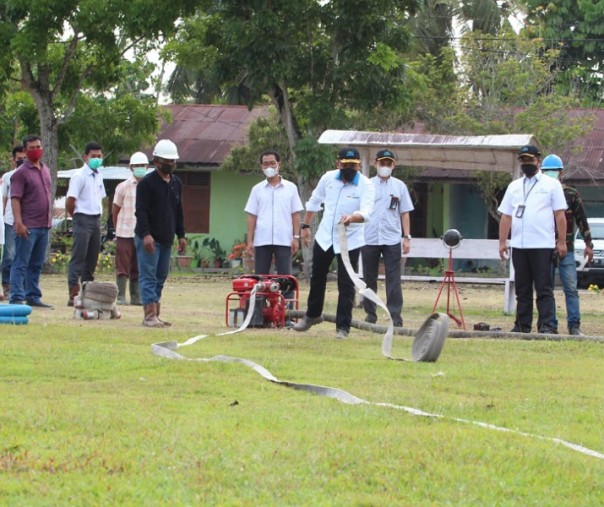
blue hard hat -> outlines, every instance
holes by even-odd
[[[564,170],[564,165],[560,157],[554,154],[550,154],[543,159],[541,167],[542,170]]]

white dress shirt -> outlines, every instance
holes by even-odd
[[[74,214],[80,213],[93,216],[102,214],[102,200],[106,195],[103,178],[100,172],[91,170],[86,164],[81,168],[71,177],[67,194],[67,198],[71,197],[76,198]]]
[[[323,250],[328,250],[332,245],[336,254],[341,252],[338,238],[337,225],[343,215],[360,214],[364,219],[364,223],[352,223],[346,227],[348,246],[349,250],[359,248],[365,245],[365,238],[364,234],[365,224],[372,214],[375,193],[374,186],[368,178],[360,173],[356,175],[352,184],[340,180],[340,170],[331,170],[322,176],[306,205],[306,210],[315,213],[321,210],[321,204],[324,206],[323,216],[316,234],[316,240]]]

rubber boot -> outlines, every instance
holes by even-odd
[[[156,308],[156,314],[157,318],[164,326],[169,327],[173,324],[169,323],[171,322],[165,321],[159,318],[161,306],[161,303],[157,303],[155,304]]]
[[[140,297],[140,293],[138,281],[132,281],[131,279],[130,284],[130,304],[132,305],[141,306],[142,304]]]
[[[126,286],[129,278],[122,276],[116,277],[116,283],[118,288],[117,305],[127,305],[126,298]]]
[[[74,298],[79,295],[80,291],[80,287],[81,286],[78,285],[74,286],[69,286],[69,297],[67,305],[69,307],[73,307],[74,305]]]
[[[142,325],[146,327],[161,328],[166,327],[162,322],[158,320],[156,310],[156,303],[150,303],[143,305],[144,311],[144,319]]]

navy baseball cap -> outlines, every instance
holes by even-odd
[[[389,159],[393,160],[393,161],[397,160],[395,155],[392,151],[388,149],[384,149],[377,152],[376,156],[376,160]]]
[[[340,150],[337,157],[340,162],[345,163],[360,163],[361,161],[360,155],[358,151],[354,148],[349,147],[345,147]]]
[[[541,153],[538,149],[538,148],[533,145],[526,145],[522,147],[521,147],[518,153],[518,159],[520,159],[524,156],[527,156],[541,158]]]

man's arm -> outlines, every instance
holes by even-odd
[[[12,197],[11,202],[13,211],[14,221],[14,229],[16,235],[22,237],[27,238],[28,234],[28,230],[25,226],[22,221],[21,206],[21,202],[20,198]]]
[[[507,245],[507,240],[510,233],[512,221],[511,215],[503,214],[501,216],[499,227],[499,251],[501,259],[509,259],[509,249]]]
[[[247,217],[247,251],[250,256],[254,255],[254,237],[257,220],[257,216],[248,212]]]
[[[293,212],[292,215],[292,225],[294,238],[292,240],[292,252],[294,256],[297,252],[299,247],[300,231],[300,225],[301,221],[300,216],[300,212]],[[294,237],[298,235],[298,238]]]
[[[117,222],[121,207],[114,202],[112,205],[112,215],[113,225],[115,229],[117,226]]]
[[[76,198],[74,197],[68,197],[66,200],[66,210],[69,215],[69,216],[73,217],[75,209]]]
[[[405,236],[411,235],[410,226],[410,216],[409,212],[405,212],[400,214],[401,220],[402,231]],[[410,251],[410,242],[409,238],[404,238],[403,241],[403,250],[402,248],[404,254],[408,254]]]
[[[590,263],[593,259],[593,241],[586,214],[580,195],[577,190],[572,210],[574,216],[576,225],[584,239],[585,244],[584,257],[587,257]]]
[[[555,210],[554,215],[557,231],[566,231],[567,224],[565,214],[565,210]],[[558,234],[556,246],[556,250],[561,258],[565,257],[567,252],[566,235],[564,234]]]

